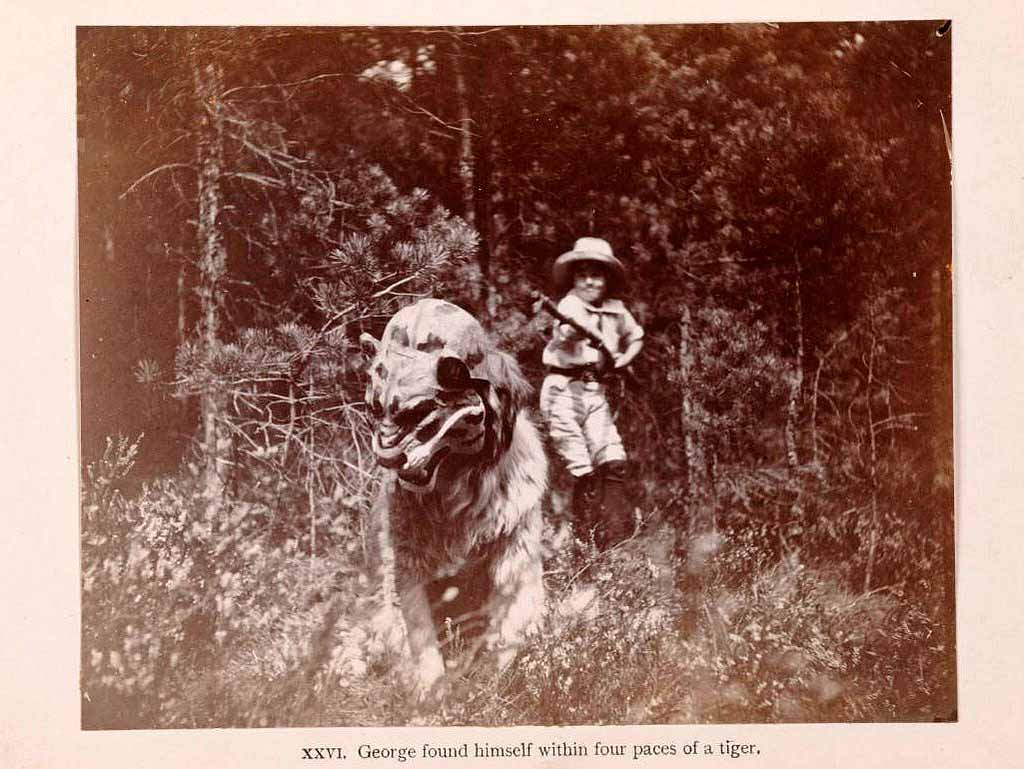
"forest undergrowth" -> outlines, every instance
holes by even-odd
[[[183,728],[301,726],[640,724],[657,723],[923,721],[955,719],[953,657],[943,584],[928,579],[927,563],[905,563],[900,582],[864,592],[852,588],[849,573],[794,551],[782,553],[756,528],[722,528],[691,537],[655,504],[633,538],[604,554],[574,536],[567,520],[552,512],[547,528],[546,578],[550,605],[542,632],[525,644],[512,667],[496,675],[487,662],[453,654],[444,698],[437,708],[417,711],[406,689],[401,626],[384,610],[365,574],[358,513],[336,500],[314,533],[287,527],[268,502],[211,503],[195,476],[147,483],[136,497],[125,500],[117,490],[129,474],[138,443],[110,441],[104,458],[90,466],[83,493],[83,619],[82,682],[83,728]]]

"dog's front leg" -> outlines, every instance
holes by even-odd
[[[540,540],[541,524],[539,508],[528,514],[523,526],[497,555],[492,567],[493,594],[491,598],[492,618],[488,642],[489,647],[496,652],[496,661],[499,669],[504,669],[513,660],[525,638],[539,629],[544,614],[545,598]]]
[[[437,638],[437,633],[425,587],[422,583],[414,582],[405,586],[400,593],[400,603],[407,630],[407,636],[413,668],[414,686],[417,698],[421,701],[438,696],[437,687],[444,673],[444,664]]]

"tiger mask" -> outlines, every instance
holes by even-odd
[[[485,616],[487,646],[496,650],[500,666],[508,663],[525,634],[538,626],[544,605],[541,559],[541,502],[547,483],[547,462],[541,441],[526,408],[531,391],[513,359],[495,348],[479,323],[462,309],[441,300],[425,299],[398,312],[388,323],[380,341],[364,333],[362,340],[372,354],[366,400],[374,419],[373,450],[386,475],[371,515],[371,549],[379,555],[386,592],[395,592],[404,618],[419,695],[424,696],[435,687],[445,670],[437,635],[455,611],[437,597],[447,592],[437,587],[455,580],[464,594],[475,596],[474,609]],[[472,585],[457,582],[470,574]]]
[[[362,343],[375,353],[365,399],[378,426],[373,436],[373,449],[380,466],[395,470],[403,489],[417,494],[433,491],[441,465],[448,456],[492,463],[506,448],[511,437],[514,415],[524,406],[530,390],[501,353],[487,352],[489,341],[476,320],[454,305],[436,300],[426,300],[395,315],[386,327],[381,343],[364,333]]]

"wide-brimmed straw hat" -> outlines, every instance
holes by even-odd
[[[577,240],[572,251],[562,254],[555,262],[552,269],[552,277],[556,288],[560,290],[568,287],[572,279],[572,272],[574,267],[581,262],[595,262],[604,266],[608,276],[609,290],[621,287],[625,280],[625,269],[622,263],[614,256],[610,244],[603,239],[591,237],[584,237]]]

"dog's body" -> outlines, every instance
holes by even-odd
[[[495,349],[476,320],[455,305],[429,298],[402,310],[391,319],[380,342],[363,335],[375,350],[366,397],[378,425],[373,444],[379,463],[389,469],[371,514],[370,541],[379,554],[384,578],[397,595],[405,621],[419,694],[427,695],[444,673],[438,633],[446,619],[482,618],[487,645],[497,652],[499,665],[508,664],[525,635],[538,626],[544,610],[541,552],[542,523],[541,504],[547,481],[547,461],[541,440],[526,411],[530,391],[513,359]]]

